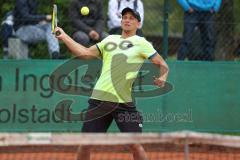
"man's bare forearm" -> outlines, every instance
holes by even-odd
[[[157,55],[153,58],[155,59],[152,59],[153,63],[160,69],[160,73],[159,78],[165,79],[166,80],[168,75],[169,69],[168,65],[167,64],[163,58],[159,55]]]
[[[164,87],[165,85],[165,83],[167,79],[169,70],[168,66],[162,57],[158,54],[151,59],[154,64],[160,69],[160,74],[158,78],[154,77],[154,84],[160,87]]]
[[[92,59],[99,58],[99,52],[96,46],[93,46],[89,48],[87,48],[80,44],[76,42],[68,35],[59,27],[56,27],[55,29],[55,33],[60,32],[60,34],[57,34],[56,37],[57,38],[62,41],[64,42],[67,47],[71,52],[74,55],[82,59]]]
[[[166,64],[164,60],[159,66],[160,66],[160,77],[165,79],[166,80],[168,76],[169,69],[167,64]]]

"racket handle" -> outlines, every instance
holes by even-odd
[[[56,36],[62,35],[61,34],[61,32],[59,31],[57,31],[55,32]]]

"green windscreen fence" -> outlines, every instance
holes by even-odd
[[[141,111],[144,122],[143,129],[146,132],[160,132],[180,130],[189,130],[198,131],[240,133],[240,127],[239,119],[240,113],[240,87],[239,83],[240,75],[240,64],[232,62],[199,62],[168,62],[170,70],[168,82],[165,88],[159,89],[152,85],[152,76],[158,72],[151,63],[146,63],[135,82],[134,92],[136,105],[139,111]],[[78,60],[59,61],[43,60],[20,61],[11,60],[7,61],[0,61],[0,132],[36,132],[40,131],[47,132],[70,131],[77,132],[81,130],[82,121],[77,119],[71,119],[71,115],[77,115],[87,108],[89,96],[93,88],[95,82],[101,71],[101,62],[93,61],[86,62]],[[110,132],[119,132],[114,122],[109,129]],[[65,111],[58,107],[60,104],[69,106],[70,110]],[[135,118],[134,115],[125,115],[125,118]],[[63,116],[64,119],[59,118],[56,114]]]

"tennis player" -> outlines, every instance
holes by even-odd
[[[109,108],[114,108],[114,110],[107,114],[101,113],[99,117],[91,119],[91,114],[85,116],[89,119],[83,123],[82,132],[106,132],[113,120],[114,119],[121,132],[142,132],[142,119],[141,115],[137,110],[132,100],[131,91],[133,82],[137,75],[137,74],[145,60],[148,59],[160,69],[160,75],[153,79],[153,83],[160,87],[164,87],[168,74],[168,66],[161,56],[156,51],[150,43],[144,38],[136,35],[136,31],[140,25],[141,18],[138,12],[130,8],[126,8],[122,10],[122,19],[121,23],[122,31],[122,35],[110,35],[97,44],[87,48],[76,42],[65,33],[61,28],[58,27],[54,30],[62,32],[57,38],[63,41],[73,54],[81,59],[92,59],[97,58],[102,59],[103,63],[101,74],[95,86],[90,99],[88,110],[93,110],[97,107]],[[143,148],[141,145],[131,145],[130,148],[133,153],[134,160],[146,160],[147,158]],[[83,159],[90,158],[89,148],[82,148],[82,155]],[[80,155],[79,159],[81,159]]]

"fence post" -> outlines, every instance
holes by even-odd
[[[163,49],[163,55],[162,55],[164,59],[166,59],[168,54],[168,22],[169,6],[169,0],[164,0],[163,16],[163,47],[162,45]]]

